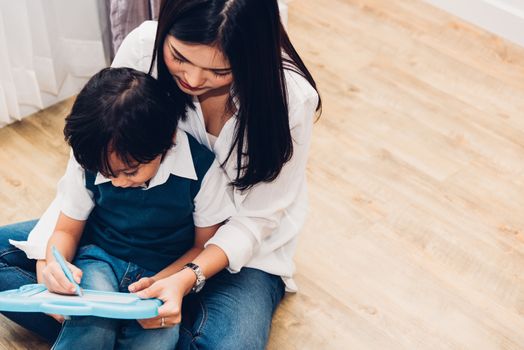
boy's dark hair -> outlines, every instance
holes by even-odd
[[[286,85],[284,75],[285,70],[293,71],[303,76],[316,90],[316,83],[292,44],[280,20],[277,0],[162,0],[150,72],[157,68],[159,81],[178,103],[194,108],[192,97],[185,94],[178,88],[164,61],[163,48],[167,35],[173,35],[176,39],[189,43],[219,46],[230,62],[234,81],[234,96],[239,102],[238,123],[228,158],[234,153],[236,156],[237,174],[233,184],[244,191],[260,182],[269,182],[277,177],[285,163],[291,159],[293,152],[293,145],[289,123]],[[320,114],[321,104],[320,99],[317,108]],[[233,106],[232,98],[228,107]]]
[[[94,172],[99,172],[107,177],[115,175],[109,163],[109,153],[114,152],[128,167],[137,163],[148,163],[171,148],[179,117],[185,110],[176,106],[166,92],[156,80],[148,74],[128,68],[105,68],[93,76],[79,93],[70,114],[65,118],[64,138],[72,148],[75,158],[84,169]]]

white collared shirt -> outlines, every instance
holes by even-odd
[[[56,199],[44,214],[30,234],[27,242],[11,242],[16,246],[25,251],[29,258],[41,259],[45,258],[47,242],[55,227],[59,212],[77,220],[87,220],[95,205],[92,192],[85,187],[85,172],[71,153],[65,174],[58,183]],[[193,220],[196,227],[207,227],[223,222],[236,212],[227,188],[229,179],[215,159],[202,180],[200,189],[194,199],[194,205]],[[141,190],[147,190],[165,184],[171,175],[186,178],[193,180],[198,180],[197,174],[195,170],[187,134],[181,130],[177,130],[175,144],[169,149],[161,163],[157,172],[151,179],[148,186]],[[103,184],[112,180],[98,173],[95,179],[95,185]]]
[[[236,190],[231,194],[237,211],[217,232],[207,243],[219,246],[228,255],[230,272],[237,272],[243,267],[256,268],[282,277],[288,291],[296,291],[296,286],[292,278],[295,268],[293,261],[299,231],[304,223],[307,211],[306,167],[312,129],[318,98],[317,93],[303,77],[286,69],[285,75],[288,97],[289,119],[293,143],[293,157],[282,169],[278,177],[270,183],[260,183],[244,193]],[[113,67],[129,67],[148,73],[152,58],[157,22],[147,20],[125,38],[113,62]],[[203,116],[198,99],[194,99],[196,110],[189,109],[187,118],[179,124],[180,128],[192,135],[201,143],[214,152],[220,165],[226,159],[233,141],[237,120],[235,115],[227,121],[214,143],[210,139],[206,130]],[[230,181],[234,180],[236,176],[235,151],[224,167],[225,171]]]

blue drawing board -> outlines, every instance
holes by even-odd
[[[159,299],[141,299],[133,294],[127,293],[109,292],[90,290],[83,290],[84,296],[68,295],[62,295],[50,293],[43,284],[28,284],[17,289],[0,292],[0,310],[14,312],[38,312],[74,316],[96,316],[108,318],[125,319],[142,319],[154,317],[158,315],[158,308],[162,303]]]

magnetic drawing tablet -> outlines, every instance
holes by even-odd
[[[127,319],[142,319],[154,317],[158,315],[158,307],[163,303],[157,299],[141,299],[134,294],[91,290],[83,290],[84,294],[82,297],[74,295],[63,295],[50,293],[43,284],[28,284],[17,289],[0,292],[0,310],[14,312],[39,312],[72,316],[96,316],[108,318]]]

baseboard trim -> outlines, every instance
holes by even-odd
[[[430,4],[453,14],[486,30],[502,37],[524,47],[524,5],[514,6],[515,0],[503,0],[425,0]]]

